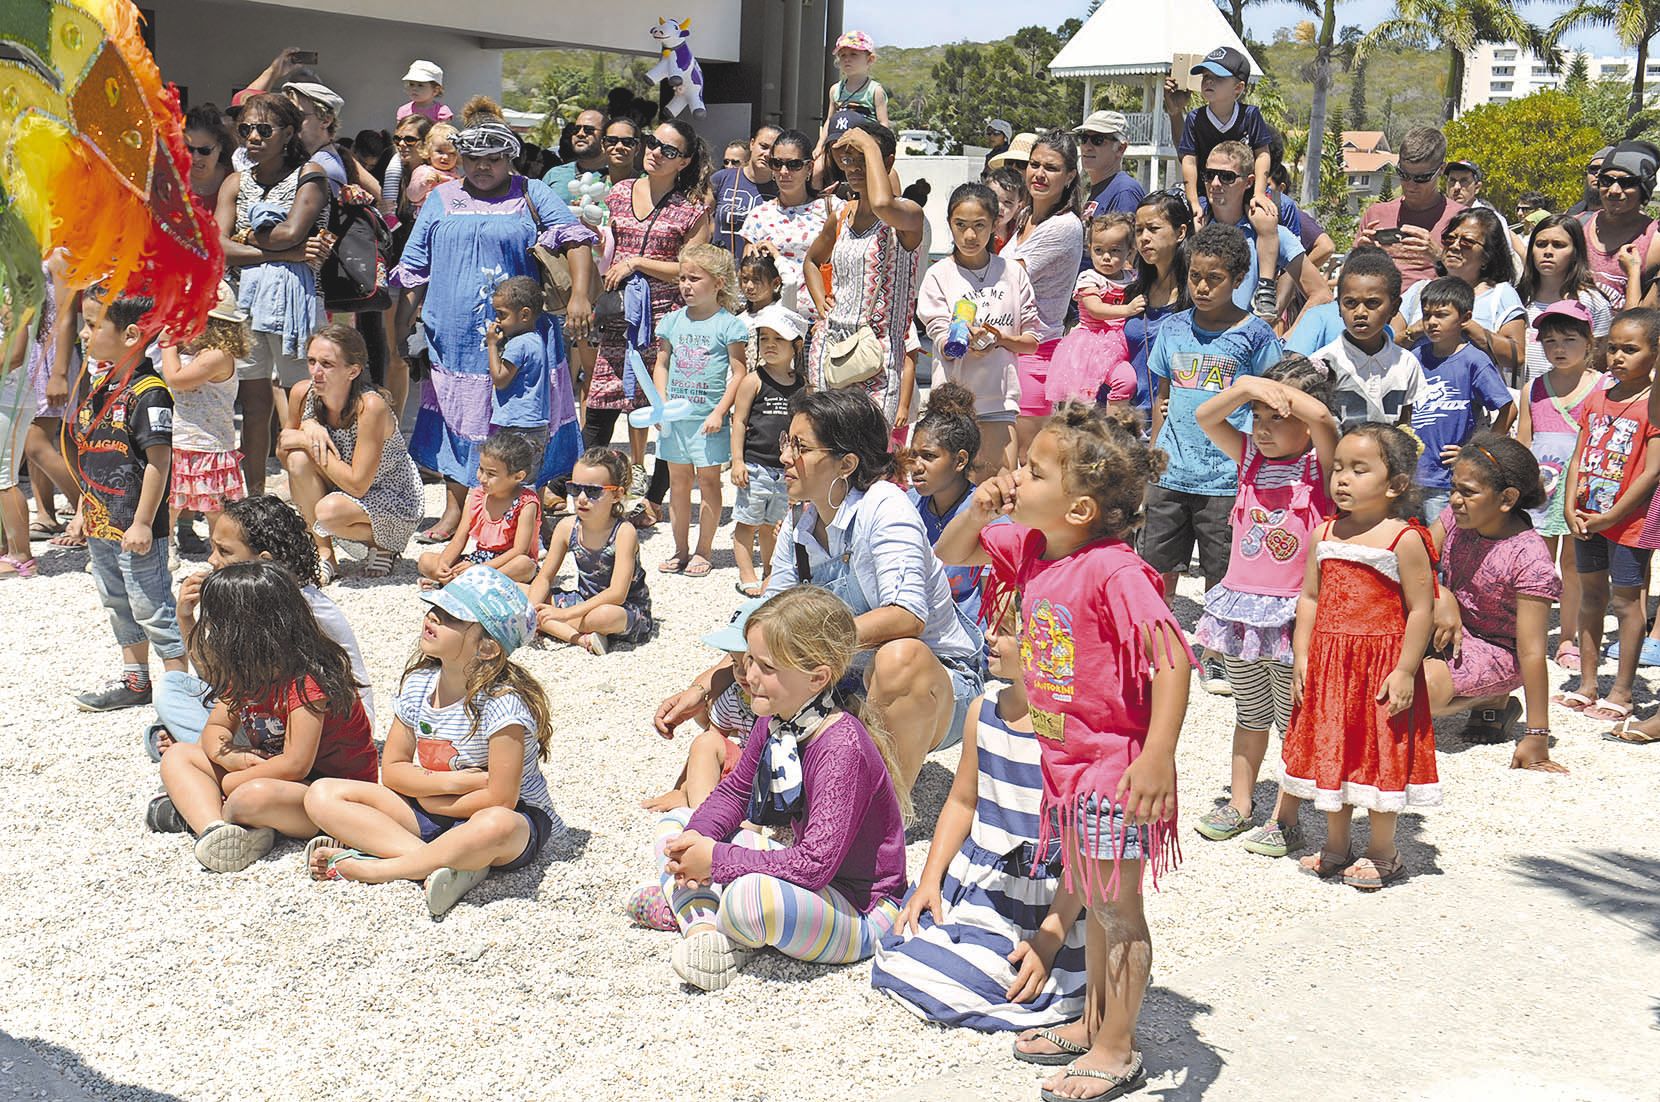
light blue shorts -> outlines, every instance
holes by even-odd
[[[661,428],[658,443],[658,457],[665,462],[690,465],[697,468],[723,465],[730,460],[730,423],[711,435],[701,432],[703,416],[665,424]]]
[[[776,525],[784,519],[789,502],[782,468],[773,468],[747,461],[744,466],[748,476],[748,485],[738,489],[733,518],[735,523],[756,527]]]

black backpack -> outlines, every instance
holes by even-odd
[[[327,228],[336,238],[332,252],[325,260],[318,274],[318,283],[323,295],[325,308],[332,313],[352,313],[382,311],[391,305],[386,254],[391,242],[391,233],[369,193],[357,185],[347,185],[331,200]],[[301,185],[318,178],[327,186],[326,177],[314,174],[301,180]]]

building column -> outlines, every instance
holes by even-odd
[[[1094,78],[1087,75],[1084,79],[1084,86],[1083,119],[1087,117],[1093,110],[1094,94]]]

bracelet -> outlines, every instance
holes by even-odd
[[[1524,737],[1531,737],[1538,736],[1549,737],[1551,730],[1549,727],[1526,727]]]

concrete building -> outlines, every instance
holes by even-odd
[[[1574,54],[1565,54],[1561,67],[1553,71],[1547,61],[1513,43],[1489,44],[1481,44],[1467,55],[1463,83],[1461,109],[1506,102],[1540,90],[1559,88],[1566,78]],[[1587,56],[1590,80],[1614,79],[1629,82],[1634,74],[1635,56]],[[1647,61],[1645,77],[1645,101],[1651,105],[1660,99],[1660,59],[1652,54]]]
[[[648,32],[662,15],[691,20],[691,45],[704,72],[709,113],[697,126],[715,142],[744,133],[761,120],[782,121],[815,130],[823,116],[829,45],[841,31],[842,0],[679,0],[666,7],[661,0],[607,0],[602,4],[563,0],[479,0],[471,5],[438,0],[140,0],[150,25],[147,34],[164,78],[179,84],[188,103],[225,102],[259,73],[280,49],[290,46],[318,51],[317,71],[346,101],[342,131],[391,125],[396,108],[407,99],[400,80],[410,61],[419,58],[437,62],[446,72],[445,102],[457,107],[474,94],[501,95],[502,51],[513,48],[574,47],[654,55],[657,49]]]

